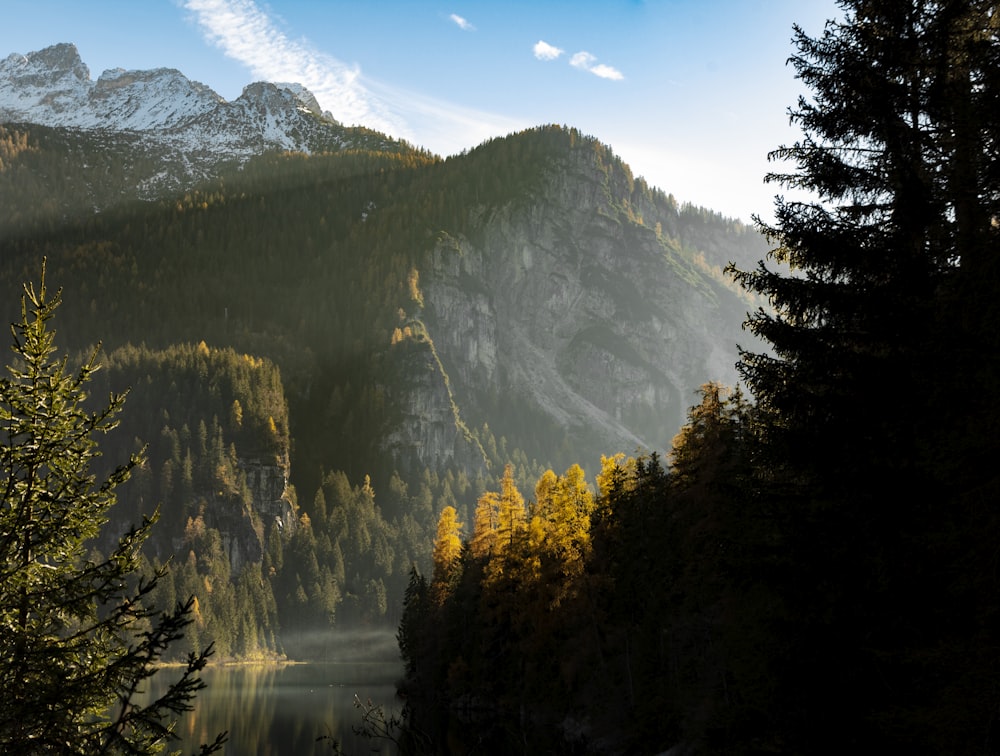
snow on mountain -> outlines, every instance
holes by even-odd
[[[178,71],[171,69],[158,69],[150,71],[128,71],[116,69],[104,73],[88,93],[88,114],[92,122],[80,126],[107,127],[109,123],[119,130],[126,129],[144,131],[181,128],[192,120],[225,105],[225,101],[207,86],[189,80]]]
[[[26,55],[12,54],[0,63],[0,120],[28,122],[49,126],[147,131],[176,128],[225,104],[224,100],[205,85],[189,80],[176,70],[130,71],[118,69],[105,72],[95,84],[75,45],[63,43]]]
[[[4,121],[42,119],[49,123],[61,120],[74,120],[77,110],[92,85],[89,71],[80,58],[74,45],[60,44],[29,55],[12,54],[0,63],[0,117]]]
[[[108,70],[95,83],[74,44],[62,43],[28,54],[15,53],[0,61],[0,123],[28,123],[54,127],[133,134],[150,152],[163,155],[158,179],[150,176],[149,193],[159,186],[174,186],[211,175],[218,162],[242,160],[272,149],[311,152],[348,148],[399,149],[401,145],[390,138],[362,129],[347,129],[322,110],[313,94],[299,84],[277,84],[261,82],[250,84],[230,103],[204,84],[190,80],[177,70],[164,68],[145,71]]]

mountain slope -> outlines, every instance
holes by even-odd
[[[5,240],[7,286],[29,277],[41,251],[49,254],[51,274],[67,286],[67,305],[81,310],[67,330],[76,343],[145,341],[159,346],[204,340],[271,357],[300,391],[305,428],[318,418],[364,436],[366,444],[344,443],[328,430],[322,447],[356,455],[392,451],[396,464],[413,471],[471,460],[468,435],[455,424],[460,419],[477,432],[485,425],[544,464],[596,459],[598,453],[666,446],[704,380],[733,381],[740,319],[748,306],[703,259],[706,255],[681,243],[684,230],[704,218],[636,180],[605,147],[570,130],[548,127],[510,136],[448,161],[390,153],[348,153],[311,157],[264,157],[178,200],[124,207],[41,233],[24,231]],[[376,465],[358,457],[337,463],[361,475]],[[421,337],[405,352],[395,330]]]
[[[162,68],[149,71],[108,70],[94,82],[74,45],[64,43],[24,55],[15,53],[0,62],[0,123],[24,123],[92,132],[101,140],[112,134],[129,137],[137,149],[156,159],[135,185],[140,197],[151,198],[167,190],[179,189],[216,174],[220,165],[244,160],[270,150],[317,152],[347,149],[412,149],[405,145],[363,128],[346,128],[320,109],[315,97],[300,85],[258,82],[247,86],[237,99],[230,103],[203,84],[187,79],[179,70]]]
[[[71,47],[0,63],[0,114],[18,120],[0,123],[0,198],[0,313],[15,320],[19,286],[36,279],[44,256],[50,285],[64,287],[58,342],[73,351],[101,341],[109,354],[151,353],[135,395],[163,383],[146,376],[162,355],[188,355],[196,345],[272,364],[281,375],[281,406],[287,406],[288,456],[280,465],[299,524],[269,543],[267,518],[244,517],[242,476],[259,466],[240,446],[222,455],[233,398],[213,396],[201,418],[180,421],[156,414],[158,394],[140,398],[154,427],[132,429],[136,442],[151,442],[154,491],[183,500],[184,486],[166,485],[186,463],[185,432],[223,439],[206,459],[205,480],[240,484],[206,491],[203,518],[192,500],[163,501],[176,516],[174,546],[197,554],[183,591],[209,575],[228,581],[267,544],[257,568],[292,548],[296,570],[276,570],[272,588],[279,613],[303,611],[318,622],[372,622],[397,608],[411,558],[425,571],[438,511],[452,505],[467,523],[479,495],[510,462],[520,485],[533,485],[545,468],[597,470],[599,455],[666,448],[705,380],[733,381],[743,313],[755,306],[720,273],[728,259],[749,268],[767,249],[754,230],[701,208],[687,206],[636,178],[608,147],[570,128],[547,126],[513,134],[446,160],[321,116],[299,87],[253,84],[235,103],[225,103],[176,72],[111,72],[94,85]],[[243,518],[244,538],[226,524]],[[196,136],[202,150],[181,147]],[[260,619],[258,634],[275,626]],[[349,525],[345,512],[367,526]]]
[[[556,433],[550,443],[569,437],[585,442],[587,461],[595,461],[600,453],[663,448],[678,428],[699,384],[709,379],[734,383],[735,346],[747,304],[697,260],[695,251],[685,248],[676,237],[688,218],[671,199],[633,179],[627,167],[600,144],[571,131],[552,127],[525,132],[480,149],[500,165],[510,152],[538,153],[530,161],[542,166],[533,184],[508,201],[473,206],[465,229],[442,232],[426,256],[421,273],[424,306],[421,315],[468,416],[514,438],[532,415],[544,417]]]

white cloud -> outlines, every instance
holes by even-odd
[[[556,59],[564,53],[564,50],[540,40],[533,46],[533,52],[535,57],[540,60],[550,61]]]
[[[585,70],[589,70],[591,65],[596,61],[596,57],[587,52],[577,52],[570,58],[570,65]]]
[[[468,20],[458,14],[452,13],[448,18],[464,31],[475,31],[475,26],[471,24]]]
[[[590,72],[599,77],[614,80],[623,80],[624,76],[620,71],[610,66],[603,64],[599,64],[588,69]]]
[[[585,51],[574,53],[570,60],[570,64],[575,67],[589,72],[599,77],[612,80],[624,80],[624,75],[618,70],[605,64],[596,64],[596,57],[590,53]]]
[[[267,81],[300,83],[313,93],[323,108],[347,125],[360,125],[404,139],[442,155],[453,154],[475,146],[489,138],[525,128],[527,124],[500,116],[432,99],[410,92],[393,88],[364,77],[359,69],[313,48],[307,41],[295,41],[288,38],[254,0],[182,0],[184,8],[191,12],[208,40],[230,57],[247,66],[255,77]]]

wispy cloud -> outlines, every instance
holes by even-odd
[[[252,75],[266,81],[300,83],[312,92],[325,110],[345,124],[365,126],[411,142],[441,154],[452,154],[474,146],[489,138],[522,128],[526,125],[503,117],[428,98],[409,92],[392,88],[364,77],[357,66],[350,66],[330,55],[315,49],[309,42],[292,40],[280,30],[272,18],[253,0],[182,0],[183,7],[191,13],[209,42],[250,69]]]
[[[184,7],[193,13],[206,38],[228,56],[246,65],[255,77],[274,82],[298,82],[312,92],[323,106],[331,111],[335,118],[349,125],[358,124],[389,133],[398,133],[401,126],[360,81],[360,70],[312,48],[307,42],[290,40],[253,0],[185,0]]]
[[[554,60],[561,56],[565,51],[546,42],[539,40],[533,47],[534,56],[538,59],[548,61]]]
[[[464,31],[475,31],[476,27],[463,17],[457,14],[453,13],[448,18]]]
[[[597,58],[590,53],[585,51],[574,53],[570,60],[570,64],[575,67],[589,72],[601,78],[613,80],[624,80],[624,75],[618,70],[605,64],[600,64],[596,63]]]
[[[414,133],[417,144],[443,155],[455,154],[475,146],[491,138],[528,128],[532,124],[523,120],[481,111],[423,95],[397,89],[388,84],[372,82],[372,88],[396,106],[396,111],[402,114]]]

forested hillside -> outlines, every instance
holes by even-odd
[[[543,127],[497,139],[446,161],[397,143],[378,150],[264,154],[183,192],[144,202],[129,188],[134,146],[93,133],[8,125],[0,133],[0,280],[11,321],[18,288],[48,259],[48,282],[64,286],[58,333],[72,355],[102,341],[102,391],[133,390],[119,426],[107,433],[108,462],[149,449],[91,554],[110,553],[128,522],[159,506],[163,517],[142,555],[150,569],[172,562],[154,597],[163,605],[193,595],[190,649],[213,642],[224,657],[321,657],[340,628],[398,628],[407,708],[400,738],[413,752],[470,751],[487,744],[501,753],[1000,753],[1000,583],[997,570],[1000,343],[1000,178],[996,156],[1000,47],[996,8],[987,2],[841,2],[843,16],[815,39],[796,28],[792,66],[810,93],[790,113],[803,138],[771,155],[783,167],[767,179],[802,194],[776,200],[775,221],[753,230],[645,185],[607,147],[569,128]],[[48,416],[29,385],[11,393],[43,437]],[[29,605],[23,592],[7,601],[26,629]],[[34,459],[33,445],[9,446]],[[100,202],[80,199],[99,186]]]
[[[596,746],[613,752],[706,754],[997,753],[1000,667],[997,543],[1000,538],[998,452],[1000,181],[996,157],[1000,45],[995,4],[968,2],[874,3],[857,0],[839,3],[845,15],[813,39],[797,28],[792,63],[809,92],[791,111],[804,136],[772,155],[783,168],[770,179],[807,195],[777,200],[774,224],[762,227],[775,244],[765,264],[728,267],[738,283],[770,303],[751,312],[747,326],[771,347],[742,351],[739,370],[748,394],[708,383],[663,463],[654,455],[605,458],[592,493],[578,468],[538,477],[532,494],[509,475],[483,496],[462,529],[453,510],[441,510],[432,571],[412,574],[400,633],[415,742],[460,743],[470,728],[502,742],[507,752],[582,751]]]
[[[676,386],[693,380],[687,358],[701,352],[731,372],[739,314],[751,305],[725,280],[720,267],[732,252],[743,261],[758,259],[763,242],[744,226],[677,201],[641,181],[603,145],[570,129],[546,127],[492,141],[447,161],[398,144],[389,152],[271,153],[222,171],[220,178],[157,201],[140,200],[135,181],[155,159],[122,136],[9,124],[0,133],[0,241],[4,261],[0,285],[15,293],[47,258],[48,280],[64,289],[59,341],[73,352],[101,342],[107,363],[101,385],[132,392],[108,459],[148,446],[149,461],[122,492],[114,527],[120,528],[160,504],[164,516],[147,549],[150,561],[175,560],[166,600],[192,592],[199,596],[201,635],[229,656],[303,651],[282,629],[397,624],[409,567],[428,568],[437,512],[450,505],[468,519],[478,498],[510,465],[521,486],[579,459],[666,443],[689,400]],[[538,342],[550,309],[566,297],[592,309],[564,312],[577,321],[560,343]],[[601,363],[630,381],[634,404],[614,402],[591,367]],[[652,329],[684,342],[660,365]],[[703,332],[679,324],[686,320],[715,324]],[[532,376],[551,392],[531,393]]]
[[[481,217],[507,206],[544,204],[542,179],[567,151],[586,151],[606,173],[605,188],[613,205],[638,228],[658,227],[669,263],[693,285],[723,278],[709,252],[681,244],[683,234],[704,235],[709,215],[692,208],[678,208],[672,199],[636,180],[600,145],[563,129],[544,129],[491,143],[463,157],[442,161],[416,153],[344,153],[323,156],[279,155],[263,157],[215,183],[158,203],[129,203],[78,218],[66,212],[48,227],[15,222],[22,209],[36,206],[38,197],[20,182],[21,163],[45,148],[32,135],[8,131],[11,155],[1,176],[17,201],[5,206],[3,278],[13,290],[35,270],[42,256],[48,256],[51,277],[64,285],[67,316],[61,332],[71,346],[102,342],[109,348],[130,343],[158,347],[203,341],[270,358],[281,366],[291,405],[303,464],[295,464],[292,475],[315,485],[318,467],[342,466],[354,479],[371,471],[379,481],[389,477],[375,468],[380,435],[393,423],[400,392],[382,384],[393,341],[403,334],[428,337],[422,322],[420,282],[428,283],[428,258],[442,234],[474,240],[483,227]],[[543,462],[548,447],[520,437],[506,442]],[[471,407],[477,404],[474,387],[453,385]],[[473,434],[491,421],[482,408],[474,419]],[[112,146],[105,156],[113,167],[117,152]],[[734,224],[717,217],[720,230]],[[47,191],[55,181],[47,180],[38,191]],[[750,243],[747,260],[760,248]],[[58,158],[73,165],[73,154]]]
[[[402,591],[410,565],[427,560],[426,536],[411,516],[398,523],[385,520],[368,482],[353,487],[343,473],[327,474],[307,510],[299,506],[294,488],[288,484],[290,442],[286,398],[278,368],[268,360],[225,349],[211,349],[203,342],[158,350],[128,346],[106,353],[96,384],[97,396],[131,387],[119,426],[109,435],[103,451],[110,464],[145,449],[145,460],[119,496],[111,529],[96,547],[109,547],[121,528],[160,507],[160,519],[144,553],[153,568],[172,559],[172,568],[157,588],[156,601],[170,607],[176,600],[196,596],[195,626],[174,653],[200,648],[212,641],[221,657],[253,658],[322,653],[324,645],[297,633],[330,633],[334,627],[376,626],[393,622],[399,611],[388,600]]]

